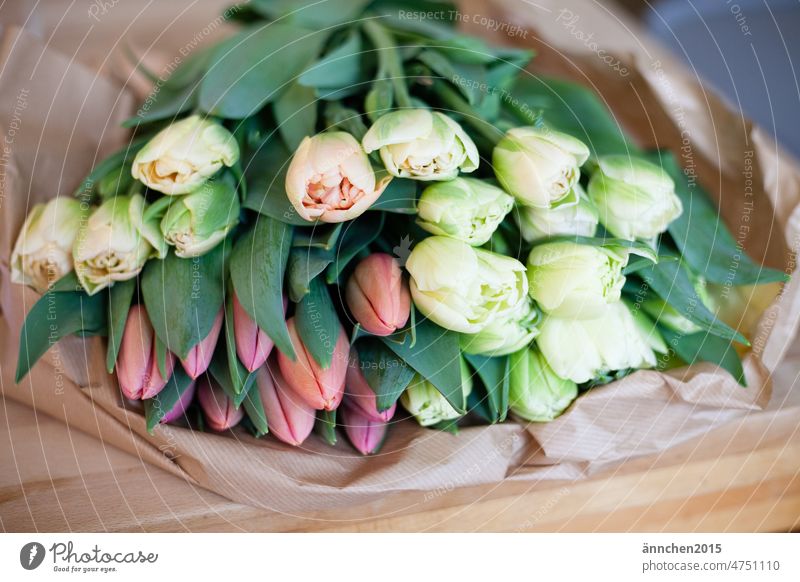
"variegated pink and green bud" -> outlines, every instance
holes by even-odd
[[[219,337],[222,328],[223,320],[223,310],[221,309],[218,313],[208,335],[189,351],[187,358],[181,360],[183,368],[192,379],[196,379],[207,370],[211,362]]]
[[[200,406],[207,424],[213,431],[222,432],[235,426],[244,418],[244,409],[236,408],[233,402],[224,391],[224,390],[208,377],[204,376],[198,382],[197,395]]]
[[[155,333],[144,306],[136,304],[130,308],[124,330],[116,366],[116,372],[121,391],[128,398],[134,400],[148,399],[154,397],[164,388],[174,369],[175,357],[170,351],[166,353],[166,377],[161,375],[158,364]]]
[[[351,312],[359,324],[367,331],[375,335],[384,336],[390,335],[405,325],[410,315],[411,299],[408,284],[404,279],[399,263],[390,255],[383,253],[375,253],[362,260],[355,269],[346,286],[346,300]]]
[[[362,415],[375,422],[388,422],[394,416],[396,409],[396,404],[385,410],[379,411],[377,407],[377,397],[375,392],[369,385],[362,371],[360,361],[354,349],[351,353],[351,360],[347,371],[346,380],[346,402],[348,406],[358,409]]]
[[[182,393],[175,405],[164,415],[160,421],[161,424],[165,424],[174,422],[185,416],[186,411],[193,401],[196,391],[196,383],[192,382]]]
[[[262,366],[257,373],[257,385],[266,416],[270,433],[285,443],[295,446],[301,445],[311,433],[314,426],[316,413],[315,409],[310,406],[289,387],[280,371],[276,358],[271,358],[266,366]]]

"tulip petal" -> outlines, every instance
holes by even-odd
[[[244,410],[235,408],[233,401],[229,398],[222,388],[205,376],[200,379],[197,393],[198,401],[203,412],[207,423],[212,430],[219,432],[227,430],[237,425],[244,418]]]
[[[367,455],[374,454],[380,447],[387,433],[388,425],[386,422],[376,421],[370,419],[361,413],[360,409],[346,405],[342,410],[343,416],[343,424],[345,431],[354,447],[363,455]]]
[[[216,317],[209,334],[194,347],[190,351],[186,359],[181,360],[184,369],[192,379],[196,379],[207,370],[211,362],[221,330],[223,321],[223,310],[221,309]]]
[[[295,446],[301,445],[312,432],[315,421],[315,410],[307,404],[288,387],[274,358],[267,365],[259,369],[257,375],[257,384],[266,415],[270,433],[285,443]]]

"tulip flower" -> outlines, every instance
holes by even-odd
[[[348,133],[336,131],[323,133],[304,138],[293,156],[286,175],[285,188],[289,200],[299,215],[305,220],[332,223],[343,222],[358,217],[375,202],[388,184],[390,176],[378,180],[368,157],[356,139]]]
[[[383,411],[377,410],[377,398],[376,394],[367,381],[362,372],[360,362],[357,354],[354,349],[351,353],[351,360],[348,367],[346,377],[346,401],[349,407],[358,409],[361,415],[375,422],[388,422],[394,416],[396,409],[396,404]]]
[[[71,271],[73,267],[72,248],[81,222],[85,214],[79,201],[73,198],[57,197],[44,204],[37,204],[31,210],[19,234],[11,256],[11,282],[30,285],[40,293],[46,291],[50,285]]]
[[[417,308],[427,317],[444,328],[463,333],[477,333],[493,321],[515,311],[526,298],[528,289],[524,266],[515,259],[473,247],[456,239],[440,236],[434,236],[423,240],[413,249],[407,261],[406,268],[411,275],[410,286],[412,297]]]
[[[479,158],[476,146],[460,125],[442,113],[425,109],[403,109],[382,115],[369,129],[361,141],[366,153],[378,150],[387,171],[394,176],[419,180],[449,180],[455,178],[459,171],[471,172],[478,168]]]
[[[155,333],[144,306],[137,304],[130,308],[123,333],[116,365],[117,377],[121,391],[128,398],[133,400],[148,399],[157,395],[166,385],[174,370],[175,356],[170,352],[166,353],[166,376],[161,375],[158,364]]]
[[[346,286],[346,300],[352,314],[365,330],[375,335],[382,336],[390,335],[405,325],[409,317],[411,300],[408,285],[404,278],[399,264],[390,254],[376,253],[365,258],[357,265]]]
[[[527,242],[534,242],[551,237],[561,235],[573,235],[591,237],[595,235],[599,221],[597,209],[588,198],[580,185],[576,183],[573,189],[578,194],[578,204],[565,205],[554,208],[544,208],[520,206],[514,214],[522,236]]]
[[[363,455],[369,455],[377,452],[385,438],[388,427],[386,422],[375,420],[364,414],[362,410],[358,407],[345,404],[342,408],[342,424],[349,439],[355,448]]]
[[[531,296],[546,313],[560,317],[589,318],[599,316],[608,304],[619,301],[625,278],[622,272],[629,258],[606,248],[565,241],[534,246],[528,260],[528,276]]]
[[[198,382],[197,397],[206,422],[211,429],[217,432],[225,431],[237,425],[244,418],[244,409],[235,407],[233,402],[227,395],[224,390],[208,377],[204,376]]]
[[[580,176],[580,168],[588,159],[589,149],[583,142],[569,135],[546,128],[520,127],[509,130],[493,150],[493,162],[495,174],[503,188],[512,195],[523,205],[544,208],[577,203],[577,194],[574,188]]]
[[[671,222],[682,214],[682,204],[675,192],[675,184],[668,174],[660,167],[644,160],[623,155],[602,156],[598,161],[598,170],[593,174],[588,187],[589,196],[598,207],[600,221],[614,236],[630,240],[638,239],[649,240],[665,231]]]
[[[233,301],[233,320],[236,348],[239,359],[249,372],[254,372],[265,362],[273,349],[274,343],[264,330],[260,328],[243,307],[234,292]],[[284,296],[284,315],[287,307],[286,298]]]
[[[580,384],[612,371],[633,368],[652,368],[658,363],[652,347],[658,346],[660,352],[667,349],[655,328],[647,330],[634,318],[624,300],[607,306],[600,316],[592,319],[568,319],[550,316],[544,318],[537,344],[549,365],[558,376]]]
[[[533,306],[532,302],[528,299],[522,303],[517,310],[504,317],[496,319],[476,334],[461,334],[460,339],[460,344],[463,351],[470,354],[477,354],[489,356],[501,356],[515,352],[529,345],[538,334],[539,313]]]
[[[174,422],[184,416],[186,411],[193,401],[196,391],[196,383],[192,382],[182,393],[173,407],[164,415],[160,421],[161,424],[165,424]]]
[[[425,188],[418,201],[418,214],[417,223],[425,230],[433,234],[449,236],[475,246],[480,246],[489,241],[492,235],[504,218],[512,210],[514,199],[501,189],[485,181],[467,178],[456,178],[446,182],[439,182]]]
[[[79,280],[88,294],[92,295],[118,281],[128,280],[136,277],[141,271],[146,261],[153,256],[163,258],[166,254],[167,247],[161,236],[156,220],[144,221],[145,205],[144,198],[139,194],[131,196],[117,196],[106,201],[96,210],[80,228],[73,247],[74,267]]]
[[[516,415],[528,421],[545,422],[553,420],[567,408],[578,395],[577,384],[570,380],[561,378],[555,373],[540,352],[534,348],[519,351],[510,356],[509,365],[510,370],[509,381],[509,407]]]
[[[286,383],[274,358],[257,371],[256,381],[270,431],[275,437],[288,444],[295,446],[301,445],[311,433],[315,424],[316,411],[294,392]]]
[[[233,135],[216,121],[193,115],[168,126],[151,139],[135,156],[131,170],[132,176],[150,188],[168,195],[184,194],[194,191],[224,166],[232,166],[239,160],[239,147]]]
[[[433,384],[417,373],[407,388],[400,397],[400,402],[407,411],[412,414],[421,426],[431,426],[441,422],[458,418],[464,414],[454,408]],[[463,399],[464,405],[473,388],[473,379],[463,357],[460,361],[462,382]]]
[[[175,253],[178,257],[187,258],[201,256],[215,247],[239,221],[240,206],[238,194],[234,188],[222,183],[208,182],[189,194],[174,199],[161,220],[160,229],[167,243],[175,247]]]
[[[291,318],[286,322],[296,355],[296,359],[292,360],[282,352],[278,351],[278,359],[280,370],[289,387],[310,406],[317,410],[335,410],[343,398],[349,353],[349,342],[347,336],[341,326],[335,341],[334,351],[329,368],[322,368],[305,347],[296,328],[295,319]]]
[[[181,360],[184,369],[192,379],[196,379],[208,369],[222,328],[224,310],[220,309],[215,319],[211,329],[207,336],[189,351],[187,358]]]

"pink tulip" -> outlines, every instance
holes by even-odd
[[[302,444],[312,431],[315,423],[315,410],[307,404],[287,386],[274,357],[263,367],[258,370],[256,379],[261,399],[266,415],[270,433],[282,441],[291,445],[297,446]]]
[[[196,383],[192,382],[183,392],[180,397],[173,407],[164,415],[160,421],[160,423],[164,424],[173,422],[184,416],[186,410],[190,405],[194,397],[196,390]]]
[[[365,330],[375,335],[382,336],[390,335],[405,325],[409,317],[411,301],[408,283],[404,280],[399,263],[390,255],[383,253],[375,253],[362,260],[355,269],[346,286],[346,300],[352,314]]]
[[[220,432],[230,429],[239,423],[245,417],[243,408],[236,409],[233,402],[221,388],[206,377],[202,377],[198,382],[197,397],[207,423],[212,430]]]
[[[323,369],[308,352],[297,332],[294,317],[287,321],[289,333],[297,356],[294,361],[278,350],[278,361],[281,372],[290,388],[310,406],[316,410],[334,410],[341,402],[344,392],[345,378],[348,366],[349,344],[345,331],[340,327],[333,354],[331,364],[327,369]]]
[[[192,379],[196,379],[208,369],[221,331],[224,311],[221,309],[217,315],[210,331],[208,335],[195,346],[190,351],[186,359],[181,360],[184,369]]]
[[[386,434],[388,426],[387,422],[374,421],[365,416],[357,407],[347,404],[341,410],[343,418],[342,421],[345,431],[354,447],[364,455],[374,454],[380,447]]]
[[[137,304],[130,308],[124,330],[116,367],[117,377],[122,393],[128,398],[134,400],[146,399],[154,397],[164,388],[174,369],[175,359],[174,355],[168,351],[166,358],[166,377],[161,376],[157,362],[155,333],[148,317],[145,307]]]
[[[387,422],[394,416],[396,409],[396,404],[394,404],[388,409],[382,412],[377,409],[377,398],[375,393],[366,380],[361,370],[360,363],[357,355],[354,349],[351,353],[351,361],[347,371],[346,380],[346,400],[347,404],[358,409],[361,413],[369,419],[376,422]]]
[[[256,323],[242,306],[235,293],[233,299],[234,332],[238,357],[248,371],[253,372],[263,365],[272,351],[274,344],[265,331],[259,328]],[[288,305],[284,297],[284,314]]]

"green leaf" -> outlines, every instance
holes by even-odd
[[[491,423],[502,422],[506,419],[509,403],[509,357],[489,357],[478,355],[464,354],[465,358],[477,373],[486,392],[486,402],[485,409],[489,414]]]
[[[326,369],[330,367],[339,335],[341,331],[341,325],[326,285],[321,279],[317,278],[311,282],[309,291],[298,304],[295,313],[295,321],[298,333],[305,347],[314,359],[322,368]]]
[[[294,247],[310,247],[325,250],[330,250],[334,248],[337,242],[344,223],[340,223],[333,225],[317,224],[309,229],[296,229],[292,243]]]
[[[274,342],[277,348],[293,360],[295,355],[284,316],[283,297],[283,282],[292,239],[292,227],[275,219],[263,215],[258,217],[253,227],[235,244],[231,258],[231,277],[236,294],[241,305],[259,327],[263,329]]]
[[[329,284],[337,281],[341,273],[353,258],[375,240],[383,227],[384,219],[383,213],[379,214],[379,219],[375,221],[375,215],[371,213],[362,216],[346,224],[338,244],[334,260],[327,269],[326,279]]]
[[[122,127],[131,128],[143,124],[169,119],[173,120],[182,113],[190,111],[195,107],[200,82],[173,90],[162,86],[157,88],[146,99],[135,115],[122,122]]]
[[[374,123],[380,116],[392,109],[394,97],[394,89],[391,80],[383,78],[379,78],[374,81],[364,100],[364,109],[370,121]]]
[[[106,366],[109,373],[113,372],[117,359],[128,314],[136,286],[136,279],[118,282],[109,289],[110,298],[108,304],[108,338]]]
[[[183,370],[182,366],[176,366],[173,375],[162,390],[153,398],[144,400],[146,424],[147,431],[152,434],[155,428],[166,414],[174,408],[185,390],[189,389],[193,381],[189,375]]]
[[[361,371],[366,381],[376,395],[376,406],[379,411],[385,411],[395,404],[414,376],[414,370],[403,360],[386,347],[384,343],[373,337],[364,337],[356,343]]]
[[[651,263],[657,263],[659,258],[655,249],[646,243],[639,241],[632,241],[616,238],[589,237],[583,236],[560,235],[558,236],[549,238],[544,242],[559,242],[563,241],[592,246],[601,247],[617,253],[624,252],[639,256],[647,260]]]
[[[20,333],[18,361],[15,380],[18,384],[28,373],[33,365],[58,341],[64,337],[74,334],[89,335],[103,335],[106,331],[108,308],[108,294],[102,291],[92,296],[87,295],[84,291],[51,291],[47,292],[36,302],[28,313]],[[72,284],[71,277],[64,286],[69,288]]]
[[[462,386],[459,343],[458,334],[448,331],[426,319],[416,324],[416,342],[412,345],[411,334],[405,334],[401,343],[391,337],[381,339],[385,345],[436,387],[439,391],[458,412],[465,412],[465,405]]]
[[[293,248],[289,257],[287,269],[287,289],[290,300],[295,303],[300,302],[309,292],[311,288],[311,282],[324,271],[327,266],[334,260],[331,252],[315,248]]]
[[[292,83],[278,98],[274,104],[275,120],[279,131],[288,149],[295,152],[304,137],[314,135],[317,121],[317,104],[316,93],[313,88],[305,87],[297,83]]]
[[[668,346],[686,363],[691,364],[701,361],[710,362],[729,372],[741,386],[747,386],[741,361],[731,341],[702,332],[691,334],[681,334],[662,327],[661,332]]]
[[[408,180],[400,178],[393,178],[382,193],[378,199],[370,208],[370,210],[376,210],[400,213],[401,214],[417,214],[417,209],[416,203],[417,199],[416,194],[417,185],[414,180]]]
[[[227,242],[223,242],[203,256],[187,259],[178,258],[171,248],[164,260],[152,259],[145,266],[141,281],[141,286],[145,306],[157,336],[174,353],[181,359],[185,359],[192,348],[208,335],[223,304],[223,286],[225,278],[225,249]]]
[[[262,437],[269,433],[268,426],[268,422],[259,390],[257,386],[247,391],[246,396],[243,401],[245,412],[247,416],[253,424],[256,437]]]
[[[335,409],[331,411],[318,411],[316,421],[314,428],[317,433],[331,446],[335,446],[337,442],[336,423],[337,411]]]
[[[110,173],[123,166],[128,167],[133,161],[133,159],[149,140],[151,136],[147,135],[135,139],[122,148],[100,162],[93,169],[84,179],[74,192],[74,196],[79,197],[92,193],[100,180]]]
[[[213,55],[211,64],[200,85],[199,106],[208,113],[224,118],[241,119],[253,115],[266,104],[275,99],[284,86],[295,78],[319,51],[327,36],[327,32],[319,32],[281,22],[255,25],[219,44]]]
[[[250,392],[257,391],[257,389],[252,389],[256,380],[256,372],[249,373],[243,367],[239,370],[232,371],[228,357],[229,357],[227,347],[219,342],[210,366],[209,371],[213,377],[231,400],[237,409],[240,407]],[[240,374],[237,380],[233,379],[237,376],[231,374]]]
[[[445,420],[431,426],[429,428],[433,430],[437,430],[443,432],[447,432],[454,435],[458,435],[459,431],[459,427],[458,425],[460,418]]]
[[[232,282],[229,280],[226,292],[225,307],[224,332],[224,344],[225,356],[215,354],[215,357],[223,357],[228,369],[228,378],[231,384],[233,393],[237,394],[247,393],[246,387],[251,380],[251,375],[245,367],[239,360],[236,347],[233,308],[233,299],[234,295]],[[217,348],[219,350],[222,342],[219,342]]]
[[[362,80],[362,68],[361,64],[362,52],[362,44],[358,30],[354,28],[345,40],[317,62],[308,67],[298,78],[298,83],[303,86],[317,88],[341,88],[359,84]]]
[[[335,128],[349,133],[355,137],[358,141],[362,140],[368,129],[362,119],[360,113],[351,108],[343,107],[339,102],[334,102],[326,105],[325,110],[325,125],[331,129]]]

